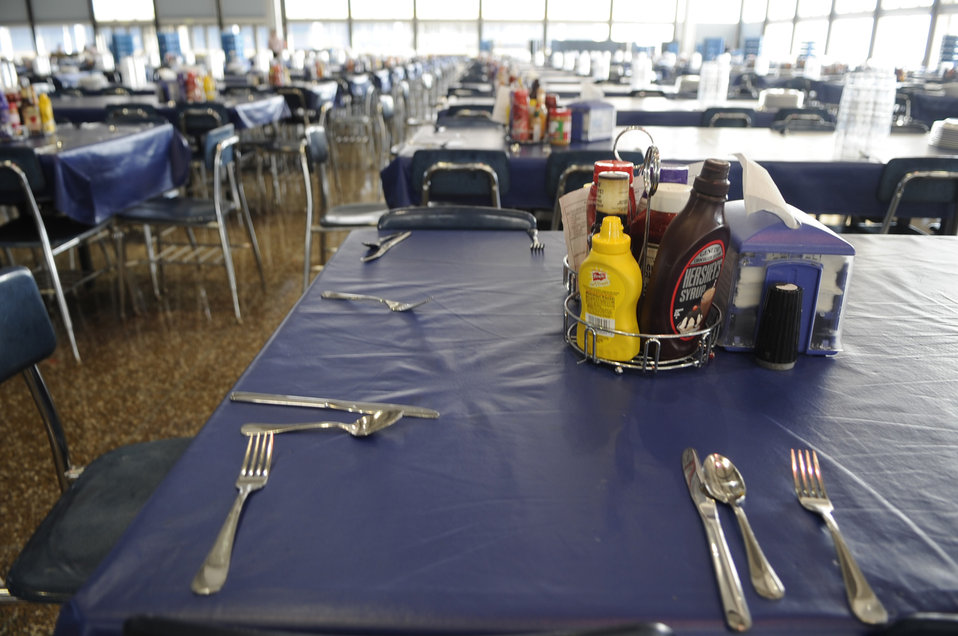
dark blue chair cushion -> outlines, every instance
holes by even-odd
[[[24,267],[0,268],[0,383],[50,356],[56,348],[56,337],[40,292],[30,271]]]
[[[58,501],[34,533],[8,573],[7,583],[13,596],[30,601],[63,603],[68,600],[85,581],[111,549],[158,485],[189,444],[189,439],[174,438],[125,446],[104,454],[86,467],[80,477]]]

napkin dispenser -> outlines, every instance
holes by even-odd
[[[845,296],[850,280],[854,249],[847,241],[809,215],[799,212],[793,215],[798,227],[789,227],[780,215],[764,210],[747,213],[744,200],[727,202],[725,213],[731,236],[725,263],[718,284],[716,297],[721,305],[723,323],[717,343],[731,351],[750,351],[754,346],[765,294],[775,283],[793,283],[803,288],[802,313],[798,352],[811,355],[831,355],[841,350],[841,321],[846,302]]]
[[[611,139],[614,131],[616,119],[615,109],[612,104],[599,100],[584,100],[570,103],[567,107],[571,112],[572,121],[571,136],[571,142],[587,142]]]

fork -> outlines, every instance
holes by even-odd
[[[530,250],[534,252],[543,251],[545,246],[538,238],[538,232],[537,228],[530,228],[527,232],[529,235],[532,242],[530,245]]]
[[[402,312],[410,310],[431,301],[431,296],[415,302],[403,302],[391,300],[375,296],[345,292],[327,291],[322,291],[321,298],[332,299],[355,300],[368,300],[380,302],[384,304],[393,312]]]
[[[399,233],[395,233],[380,237],[374,241],[364,241],[362,244],[370,249],[377,249],[382,247],[382,244],[386,242],[399,236]]]
[[[215,541],[203,564],[192,581],[191,588],[195,594],[208,595],[219,591],[223,586],[227,577],[235,535],[239,519],[244,503],[251,492],[261,489],[266,485],[272,460],[273,442],[273,433],[267,433],[250,436],[240,473],[235,484],[239,492]]]
[[[831,514],[834,508],[826,492],[816,451],[791,449],[791,461],[795,492],[802,506],[808,510],[819,514],[824,520],[833,538],[846,590],[848,601],[854,615],[863,622],[869,624],[879,624],[887,622],[888,614],[865,579],[844,540],[837,524]]]

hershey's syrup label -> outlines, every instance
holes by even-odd
[[[673,333],[688,333],[701,329],[712,303],[715,287],[723,265],[725,253],[725,245],[720,241],[712,241],[701,248],[687,263],[673,291],[670,307],[671,326]]]

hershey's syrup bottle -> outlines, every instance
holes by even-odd
[[[700,174],[695,178],[687,205],[667,228],[662,238],[639,314],[640,329],[643,334],[682,334],[702,329],[712,303],[716,284],[723,265],[730,234],[724,215],[724,205],[729,187],[728,175],[730,166],[727,161],[709,159],[705,163]],[[699,337],[669,338],[661,340],[660,361],[673,360],[691,354],[699,344]]]

